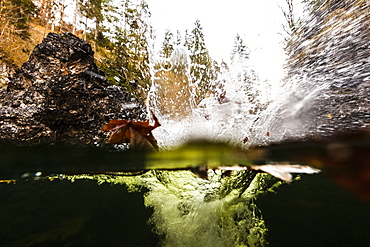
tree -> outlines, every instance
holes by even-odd
[[[181,44],[182,40],[181,34],[179,30],[177,30],[176,37],[176,39],[175,44],[179,46]]]
[[[236,114],[248,114],[256,112],[261,106],[259,98],[260,92],[258,88],[259,79],[249,63],[249,54],[248,49],[240,35],[236,35],[234,41],[234,45],[231,51],[231,59],[229,64],[223,61],[220,66],[217,66],[218,75],[212,86],[212,91],[216,98],[223,97],[227,98],[239,106]]]
[[[282,7],[280,7],[286,21],[286,23],[282,25],[283,29],[285,33],[288,37],[285,37],[285,42],[288,42],[289,39],[292,34],[296,32],[298,28],[302,25],[302,21],[301,19],[296,17],[295,15],[295,11],[294,7],[293,0],[286,0],[286,9]],[[302,2],[306,3],[309,2],[311,6],[315,6],[315,5],[320,3],[317,3],[322,1],[314,0],[303,0]],[[305,9],[310,11],[308,8]]]
[[[234,46],[231,52],[231,58],[229,74],[229,80],[230,78],[233,85],[233,89],[228,91],[243,92],[244,94],[244,99],[247,103],[251,103],[256,104],[256,99],[259,93],[255,85],[258,78],[257,76],[249,64],[249,54],[248,49],[244,43],[243,39],[237,34],[234,40]]]
[[[149,8],[145,1],[140,1],[134,5],[130,0],[126,0],[124,4],[120,4],[115,11],[124,15],[118,15],[116,20],[113,18],[111,23],[106,24],[111,27],[104,34],[109,37],[110,43],[106,47],[102,61],[102,68],[107,74],[108,80],[112,83],[123,87],[140,99],[145,99],[151,84],[151,78],[149,60],[149,40],[152,33],[151,26],[147,24],[147,20],[150,16]]]
[[[199,20],[197,20],[193,29],[191,32],[191,36],[186,37],[186,42],[189,51],[191,64],[190,71],[190,75],[194,98],[196,104],[199,104],[201,100],[205,97],[209,89],[212,77],[212,61],[205,43],[205,39],[201,25]]]
[[[191,47],[191,43],[190,42],[191,36],[188,32],[188,30],[185,30],[184,43],[184,47],[186,47],[190,52]]]
[[[174,49],[174,45],[173,34],[170,30],[166,30],[163,43],[162,44],[162,48],[160,53],[161,57],[165,58],[166,59],[170,58],[171,55]]]
[[[170,65],[169,68],[164,68],[158,65],[159,69],[155,73],[154,81],[156,90],[153,106],[163,116],[169,117],[171,119],[182,119],[185,117],[190,115],[192,108],[191,91],[189,81],[189,58],[186,49],[182,47],[176,47],[168,60]]]
[[[64,11],[66,7],[69,3],[67,0],[41,0],[40,2],[39,0],[38,13],[38,20],[40,23],[45,29],[45,36],[47,31],[55,32],[56,31],[56,27],[60,27],[59,28],[60,31],[63,27],[64,23],[64,15],[65,15]]]
[[[305,0],[301,1],[305,4],[305,9],[310,12],[312,12],[318,9],[323,6],[323,5],[327,3],[326,2],[325,0]]]
[[[213,64],[214,75],[215,75],[210,86],[210,92],[214,95],[219,95],[225,92],[225,86],[227,79],[229,70],[229,66],[223,59],[219,65],[215,60]]]
[[[31,0],[2,0],[0,3],[0,66],[10,67],[15,68],[25,62],[29,54],[29,49],[32,49],[33,40],[29,39],[30,36],[29,27],[30,22],[33,16],[36,12],[36,7]]]
[[[232,51],[231,52],[231,61],[241,59],[245,60],[249,58],[249,52],[247,48],[239,34],[238,33],[234,40],[234,46]]]
[[[31,0],[2,0],[0,3],[0,17],[2,20],[0,25],[2,26],[1,35],[2,35],[7,31],[18,35],[23,38],[28,38],[30,35],[28,31],[29,29],[29,25],[31,17],[35,14],[36,10],[36,6],[34,4]]]
[[[106,19],[108,14],[107,12],[112,11],[111,6],[112,8],[112,0],[80,0],[78,5],[79,11],[84,18],[85,16],[85,34],[88,24],[88,20],[94,23],[95,29],[94,27],[93,33],[90,38],[93,42],[93,50],[96,52],[98,48],[99,42],[105,43],[103,32],[104,31],[103,27],[103,23]]]

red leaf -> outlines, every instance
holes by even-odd
[[[113,131],[108,141],[109,144],[115,144],[130,143],[130,149],[151,149],[158,150],[159,148],[156,140],[150,131],[160,126],[160,123],[152,111],[152,120],[155,122],[151,126],[150,120],[144,121],[117,120],[110,120],[108,124],[102,127],[102,131]]]
[[[111,130],[115,130],[116,128],[120,128],[121,126],[125,125],[131,121],[128,120],[110,120],[108,124],[102,127],[103,132],[104,131]]]

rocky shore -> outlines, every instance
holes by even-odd
[[[69,33],[59,34],[49,33],[42,43],[36,46],[27,62],[10,78],[7,87],[0,90],[0,144],[10,144],[24,146],[43,144],[100,145],[106,141],[107,133],[102,133],[100,129],[108,120],[121,118],[137,120],[143,120],[146,116],[146,111],[142,103],[121,88],[108,83],[102,71],[96,65],[94,59],[94,52],[88,43]]]

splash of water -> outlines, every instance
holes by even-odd
[[[166,171],[153,171],[144,178],[140,178],[131,183],[135,188],[139,183],[149,189],[148,193],[144,196],[145,205],[154,209],[154,213],[150,220],[154,227],[155,232],[163,237],[162,246],[263,246],[267,244],[265,239],[267,230],[259,210],[254,202],[259,194],[263,193],[276,186],[280,183],[269,176],[247,172],[240,172],[234,173],[229,177],[223,177],[222,173],[209,170],[208,174],[209,180],[199,179],[192,172]],[[250,135],[251,130],[269,101],[268,94],[263,90],[267,84],[260,80],[246,60],[241,57],[235,58],[229,69],[221,72],[212,84],[213,92],[205,97],[199,105],[195,105],[196,91],[189,87],[189,60],[188,55],[184,49],[177,48],[170,59],[162,63],[168,66],[154,71],[155,75],[149,97],[149,108],[154,111],[163,126],[153,131],[162,149],[170,149],[192,139],[207,139],[211,141],[221,141],[234,146],[241,146],[244,138]],[[177,92],[172,92],[174,88],[178,88]]]
[[[331,134],[338,130],[362,127],[369,123],[370,110],[369,64],[368,55],[370,39],[366,32],[361,31],[369,25],[367,6],[353,4],[345,9],[340,6],[327,6],[316,12],[298,32],[297,39],[292,39],[290,55],[292,59],[286,78],[280,92],[276,98],[272,99],[260,89],[265,85],[254,75],[253,70],[240,60],[233,64],[231,69],[220,74],[214,84],[213,94],[209,95],[198,105],[194,105],[194,89],[186,86],[189,74],[186,54],[179,50],[167,62],[178,65],[163,69],[156,74],[149,97],[149,108],[155,112],[163,126],[153,132],[162,148],[171,148],[193,138],[205,138],[215,141],[224,141],[234,145],[241,145],[242,140],[248,137],[248,145],[259,145],[280,141],[287,138],[317,135],[323,136]],[[275,181],[265,175],[242,172],[225,177],[220,173],[208,172],[209,180],[204,180],[187,171],[153,171],[134,177],[123,177],[101,176],[95,179],[106,182],[126,184],[131,191],[136,191],[145,186],[148,190],[144,198],[145,205],[154,209],[154,213],[150,220],[156,233],[163,236],[162,246],[266,246],[265,236],[267,229],[254,201],[258,195],[277,185]],[[184,66],[180,77],[176,70]],[[175,87],[179,88],[177,93],[169,90]],[[328,5],[335,4],[341,1],[329,1]],[[180,80],[173,83],[165,78]],[[253,84],[245,84],[246,80]]]
[[[267,143],[289,138],[317,137],[324,138],[339,132],[356,130],[364,128],[370,124],[370,104],[368,98],[370,91],[369,77],[370,71],[368,55],[370,40],[368,35],[369,29],[369,1],[357,1],[345,0],[343,1],[323,1],[320,6],[314,7],[302,26],[296,32],[288,44],[287,51],[289,56],[288,65],[284,86],[279,97],[271,103],[255,123],[259,127],[253,136],[255,143]],[[262,137],[267,130],[271,133],[269,141]]]
[[[201,179],[189,171],[151,171],[143,175],[132,177],[95,177],[100,181],[126,184],[131,191],[136,191],[142,187],[148,188],[148,192],[144,196],[145,206],[153,208],[154,213],[149,222],[154,226],[154,232],[163,237],[162,246],[265,246],[267,229],[255,202],[257,196],[281,184],[277,180],[266,174],[257,174],[249,171],[233,172],[229,178],[221,171],[208,170],[208,180]],[[162,149],[175,147],[191,139],[204,138],[213,141],[221,141],[236,145],[241,144],[253,122],[257,119],[259,113],[266,103],[261,98],[257,99],[254,95],[262,95],[259,89],[260,82],[250,66],[243,61],[236,59],[231,69],[219,75],[213,86],[214,90],[213,94],[207,96],[198,106],[194,105],[195,90],[189,86],[188,75],[189,58],[184,49],[177,48],[166,64],[172,65],[162,67],[153,73],[155,77],[149,96],[149,106],[156,114],[160,121],[162,126],[153,131]]]
[[[178,48],[174,51],[173,55],[167,62],[175,65],[165,71],[166,75],[163,69],[158,72],[152,72],[159,76],[155,77],[149,96],[149,108],[154,111],[159,118],[163,127],[154,131],[159,143],[162,148],[170,148],[181,144],[189,140],[202,138],[214,141],[220,141],[227,142],[233,145],[240,145],[245,137],[249,135],[254,121],[259,118],[261,111],[265,108],[269,101],[269,93],[267,89],[271,86],[267,81],[261,81],[245,58],[235,58],[227,70],[219,72],[217,79],[211,82],[212,92],[208,95],[196,106],[194,103],[196,97],[196,90],[192,90],[188,87],[189,79],[178,81],[170,73],[179,73],[177,68],[182,67],[182,76],[189,77],[189,60],[188,55],[184,49]],[[174,88],[174,85],[179,87],[176,93],[170,92],[166,89],[169,87]],[[160,77],[165,75],[165,79]],[[187,95],[185,100],[183,95]],[[169,102],[172,104],[164,104]]]
[[[339,131],[362,128],[370,124],[369,77],[369,65],[368,54],[370,41],[368,34],[369,18],[367,2],[357,3],[353,1],[343,7],[341,1],[330,1],[320,9],[313,11],[305,23],[292,38],[289,53],[290,59],[286,77],[277,98],[272,99],[259,91],[262,84],[258,77],[254,78],[253,71],[241,61],[237,61],[228,72],[219,75],[214,92],[196,106],[192,105],[191,112],[176,120],[158,114],[163,127],[154,131],[162,147],[174,147],[194,137],[228,142],[234,145],[241,145],[241,141],[248,136],[248,145],[261,145],[279,141],[289,138],[301,138],[309,136],[322,137],[329,136]],[[261,218],[255,214],[257,208],[253,206],[253,199],[259,194],[255,192],[244,194],[255,186],[263,190],[261,183],[264,179],[255,178],[244,193],[239,194],[242,187],[230,187],[223,197],[214,197],[223,185],[218,180],[200,181],[189,176],[181,177],[177,174],[168,173],[160,182],[153,182],[146,197],[146,205],[155,209],[152,221],[158,234],[165,235],[165,246],[232,246],[244,244],[252,246],[263,246],[265,227]],[[159,96],[155,90],[151,92],[155,102]],[[242,181],[248,177],[230,177]],[[239,80],[243,76],[249,77],[249,80]],[[253,86],[244,83],[247,81],[253,82]],[[240,219],[235,219],[235,215],[242,215]],[[208,201],[209,194],[213,199]]]

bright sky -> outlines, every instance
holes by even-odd
[[[160,46],[163,41],[163,34],[166,29],[171,29],[175,35],[178,29],[183,36],[185,29],[192,30],[195,22],[198,18],[202,26],[207,47],[211,55],[211,57],[219,61],[223,58],[228,59],[232,48],[235,36],[239,34],[251,52],[251,62],[254,66],[255,70],[260,74],[260,77],[269,79],[273,81],[282,78],[282,67],[285,58],[282,48],[282,24],[285,20],[282,12],[279,6],[286,7],[285,0],[175,0],[148,0],[149,8],[152,14],[151,21],[158,37],[157,46]]]

